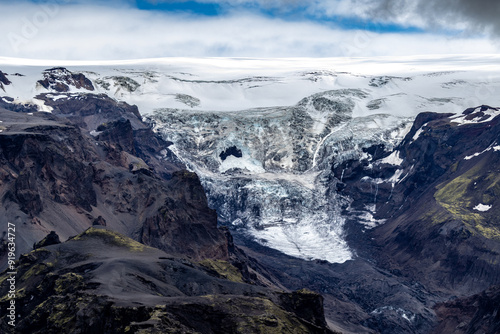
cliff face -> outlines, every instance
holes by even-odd
[[[135,107],[98,95],[85,95],[79,99],[58,99],[52,113],[19,113],[1,109],[2,129],[0,136],[0,193],[2,197],[2,223],[13,222],[19,227],[21,239],[18,248],[21,253],[29,251],[34,242],[38,241],[51,230],[57,231],[63,240],[84,230],[96,221],[137,240],[175,254],[182,254],[197,259],[211,258],[228,259],[227,240],[223,232],[217,229],[215,212],[208,208],[204,192],[196,175],[185,171],[183,166],[167,148],[168,143],[157,137],[143,124]]]

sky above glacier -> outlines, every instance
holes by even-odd
[[[94,0],[10,1],[0,0],[0,30],[0,56],[42,59],[87,60],[171,57],[351,57],[394,56],[435,54],[496,53],[500,52],[500,0],[442,0],[438,1],[416,0],[202,0],[195,1],[177,0]]]

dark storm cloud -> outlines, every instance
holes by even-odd
[[[411,16],[415,19],[419,19],[430,28],[450,28],[463,27],[465,32],[474,33],[491,33],[500,37],[500,1],[496,0],[441,0],[437,1],[419,0],[415,0],[411,1],[407,0],[383,0],[381,1],[370,1],[369,10],[367,13],[373,13],[369,15],[375,19],[379,18],[389,20],[404,16]],[[357,3],[362,3],[366,4],[366,0],[356,0]]]

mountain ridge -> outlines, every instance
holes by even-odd
[[[77,231],[59,231],[65,238],[93,225],[102,225],[178,256],[207,262],[205,267],[220,278],[236,276],[248,283],[295,290],[308,286],[325,296],[325,313],[332,327],[346,332],[387,333],[426,333],[453,323],[450,299],[458,297],[457,305],[468,305],[467,294],[483,292],[497,282],[498,243],[496,239],[497,180],[498,109],[481,103],[491,104],[491,94],[479,103],[470,103],[478,98],[477,91],[489,85],[486,91],[496,90],[495,74],[487,78],[479,71],[381,75],[361,75],[336,71],[295,72],[289,77],[267,74],[264,87],[262,76],[244,76],[245,81],[223,71],[219,79],[208,71],[194,79],[186,72],[165,73],[157,69],[102,69],[103,73],[80,69],[60,70],[65,75],[54,77],[48,90],[32,79],[43,80],[42,72],[35,68],[26,77],[7,75],[12,82],[4,87],[8,96],[0,98],[2,118],[0,138],[8,138],[2,152],[5,185],[14,189],[3,201],[29,219],[37,233],[23,243],[26,251],[51,230],[38,228],[58,216],[57,209],[41,220],[34,216],[47,213],[47,202],[62,209],[67,218],[82,217]],[[225,104],[224,110],[207,112],[214,96]],[[27,166],[43,166],[43,174],[16,173]],[[286,97],[266,100],[279,92],[278,84],[292,88]],[[81,74],[91,82],[95,91],[77,87]],[[466,315],[471,321],[460,328],[477,328],[474,316]],[[228,261],[237,272],[224,272],[226,265],[216,261]],[[70,145],[62,150],[54,144],[63,138]],[[292,101],[273,108],[268,101]],[[152,106],[170,107],[154,115]],[[143,225],[132,220],[140,215]],[[486,298],[495,299],[495,294],[485,293]],[[70,152],[80,145],[86,150]],[[112,207],[111,212],[102,207],[102,203]],[[51,186],[52,179],[63,181]],[[441,113],[420,112],[432,109]],[[257,96],[256,103],[246,103]],[[458,311],[468,312],[465,306]]]

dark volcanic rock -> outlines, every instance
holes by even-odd
[[[17,112],[31,113],[38,112],[38,108],[36,105],[27,103],[22,104],[18,103],[11,103],[15,101],[14,100],[14,99],[10,97],[4,96],[5,97],[0,97],[0,108],[4,108],[3,109],[12,111]]]
[[[130,120],[122,118],[116,121],[111,122],[100,125],[96,130],[100,133],[97,138],[101,141],[114,144],[117,150],[126,152],[135,155],[134,136],[133,130],[131,125]]]
[[[435,318],[431,306],[440,298],[425,291],[425,287],[411,280],[377,268],[371,263],[360,258],[340,264],[331,264],[325,261],[306,261],[288,256],[276,251],[260,245],[236,233],[235,237],[238,248],[242,248],[250,259],[258,259],[258,264],[254,267],[268,279],[279,284],[291,290],[295,290],[305,286],[314,291],[320,292],[324,297],[325,316],[335,329],[347,333],[382,333],[389,334],[412,333],[427,333],[435,324]],[[314,310],[313,304],[307,307]],[[263,272],[259,266],[266,268]]]
[[[7,76],[6,78],[6,74],[1,71],[0,72],[0,88],[5,91],[4,85],[8,85],[11,84],[10,80],[8,80]]]
[[[3,130],[0,134],[0,194],[2,201],[0,212],[3,226],[7,226],[7,222],[17,222],[22,238],[17,245],[19,252],[26,252],[50,230],[56,231],[63,240],[89,227],[95,222],[105,222],[108,227],[122,231],[129,236],[176,254],[190,256],[196,259],[213,258],[228,259],[227,238],[217,227],[217,218],[214,211],[208,208],[205,195],[196,175],[182,171],[184,167],[168,150],[167,145],[142,123],[132,107],[100,96],[86,96],[84,116],[74,116],[62,113],[61,109],[55,109],[53,114],[37,113],[30,115],[1,110]],[[92,121],[98,117],[102,132],[96,136],[89,134],[85,120]],[[58,105],[66,112],[71,112],[71,100]],[[106,112],[99,108],[101,102],[107,106]],[[72,122],[85,125],[83,130]]]
[[[106,220],[101,216],[97,217],[92,223],[93,226],[106,226],[107,224],[106,225]]]
[[[197,175],[186,171],[180,171],[174,173],[170,183],[171,190],[175,189],[175,194],[167,199],[159,210],[159,214],[146,219],[141,230],[139,241],[152,246],[171,252],[182,250],[184,254],[198,259],[203,258],[215,258],[228,259],[228,250],[227,239],[217,228],[217,215],[215,211],[207,207],[207,201],[203,188]],[[185,242],[188,240],[196,240],[196,242]],[[178,224],[174,222],[183,222]]]
[[[146,128],[145,124],[141,122],[141,117],[139,112],[137,106],[117,101],[104,94],[64,94],[68,97],[54,100],[50,97],[53,95],[45,93],[35,97],[44,101],[46,105],[53,108],[52,114],[61,115],[80,127],[89,131],[94,130],[102,124],[111,121],[115,121],[124,118],[130,120],[131,124],[134,129]]]
[[[91,211],[91,206],[96,204],[96,195],[92,187],[93,168],[85,162],[87,157],[92,156],[92,149],[85,145],[85,141],[78,129],[62,124],[56,125],[36,125],[24,128],[23,132],[3,133],[0,137],[0,158],[3,168],[14,169],[18,175],[15,180],[14,195],[22,210],[31,215],[35,215],[43,211],[43,200],[48,199],[64,204],[77,206],[87,211]],[[61,138],[66,138],[65,146],[61,146]]]
[[[46,237],[39,242],[34,245],[33,249],[36,250],[36,249],[44,247],[61,243],[59,237],[55,231],[51,231]]]
[[[68,92],[70,89],[69,85],[79,89],[83,88],[90,91],[94,91],[94,87],[91,81],[87,78],[81,73],[74,73],[62,67],[59,67],[50,69],[43,71],[44,79],[36,82],[45,88],[49,90],[54,90],[58,92]]]
[[[436,305],[435,309],[439,319],[439,324],[432,333],[450,333],[457,334],[474,333],[495,334],[500,333],[500,286],[493,286],[487,290],[472,296]]]
[[[499,117],[484,120],[482,115],[470,116],[477,114],[478,107],[462,116],[464,121],[472,124],[459,124],[460,119],[456,120],[447,114],[424,113],[418,116],[412,129],[394,153],[402,162],[399,166],[378,162],[373,162],[373,168],[369,169],[353,161],[346,168],[352,170],[343,180],[346,185],[343,193],[352,195],[354,201],[351,207],[360,210],[365,203],[372,203],[376,205],[375,219],[387,219],[386,223],[370,232],[364,242],[359,242],[360,252],[370,257],[374,255],[379,264],[396,273],[413,278],[435,291],[462,295],[480,291],[500,282],[500,265],[500,226],[496,217],[500,214],[498,184],[500,156],[493,147],[499,146],[500,122]],[[481,211],[476,208],[478,204],[486,205],[489,210]],[[375,241],[376,249],[370,248],[371,237]],[[374,184],[374,179],[383,180]]]
[[[321,304],[321,297],[315,293],[301,291],[290,294],[272,289],[241,283],[215,277],[202,266],[149,247],[105,229],[92,228],[60,245],[47,245],[21,257],[16,265],[18,271],[16,303],[17,307],[16,331],[23,333],[181,333],[326,333],[332,333],[325,325]],[[6,321],[8,298],[1,298],[0,303],[1,330],[6,333],[9,329]],[[0,295],[5,296],[9,289],[7,285],[1,285]],[[6,271],[0,277],[0,282],[5,282],[10,275]]]

